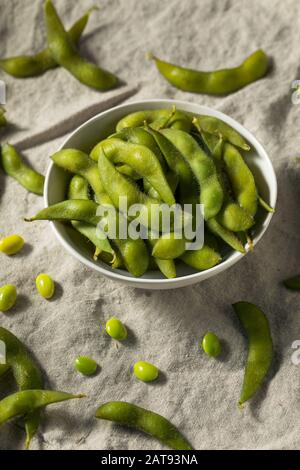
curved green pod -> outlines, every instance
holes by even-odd
[[[0,59],[0,69],[12,76],[16,78],[26,78],[39,76],[45,73],[45,72],[58,66],[57,62],[54,60],[48,47],[38,53],[33,55],[24,55]],[[73,42],[76,46],[85,28],[91,13],[95,8],[91,8],[80,18],[73,25],[69,30],[67,34],[72,42]]]
[[[45,21],[47,33],[48,47],[52,56],[56,62],[67,70],[78,80],[82,83],[92,88],[102,91],[108,90],[115,87],[117,85],[118,81],[117,77],[111,73],[89,62],[82,58],[65,30],[61,21],[51,0],[46,0],[44,5]]]
[[[82,394],[74,395],[69,393],[51,390],[42,390],[36,389],[34,390],[28,390],[17,392],[6,397],[0,401],[0,425],[8,421],[13,418],[30,414],[52,404],[73,399],[86,397]]]
[[[198,93],[216,95],[223,95],[232,93],[265,76],[269,67],[269,59],[260,48],[248,57],[237,67],[205,72],[186,68],[164,61],[163,61],[151,54],[150,58],[154,60],[158,70],[165,79],[173,86],[181,90],[193,93]]]
[[[3,168],[7,174],[16,180],[21,185],[30,192],[32,192],[38,195],[43,195],[44,183],[44,176],[32,169],[26,164],[22,160],[21,156],[12,145],[7,143],[2,145],[2,164]]]
[[[43,382],[41,370],[30,355],[27,349],[19,339],[9,331],[1,326],[0,328],[0,340],[4,342],[6,346],[6,367],[11,369],[18,388],[22,391],[30,389],[39,389],[43,388]],[[40,422],[40,414],[38,410],[28,413],[25,418],[26,442],[25,446],[28,448],[31,440],[36,433]],[[4,368],[1,372],[5,372]]]
[[[193,137],[187,133],[183,131],[175,129],[164,129],[160,131],[175,145],[175,147],[179,150],[190,166],[200,186],[200,202],[204,207],[204,215],[205,221],[216,216],[220,210],[222,206],[224,198],[224,192],[219,177],[216,166],[212,158],[204,152]]]
[[[255,305],[248,302],[241,301],[233,304],[233,308],[239,319],[244,329],[248,339],[248,355],[245,370],[244,380],[241,395],[238,404],[242,405],[254,395],[261,385],[271,365],[273,354],[273,346],[268,319],[262,310]]]
[[[114,401],[105,403],[98,408],[96,412],[96,418],[107,420],[123,425],[132,427],[139,431],[145,432],[158,440],[165,445],[172,449],[179,450],[192,450],[193,448],[190,444],[172,423],[162,416],[149,410],[140,407],[133,404],[121,401]]]

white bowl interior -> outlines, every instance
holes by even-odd
[[[148,100],[118,106],[94,117],[75,130],[65,141],[60,148],[76,148],[88,153],[96,143],[113,133],[117,122],[126,115],[132,112],[147,109],[154,109],[167,108],[174,105],[179,109],[193,113],[211,115],[223,120],[234,128],[247,140],[251,147],[251,151],[244,154],[248,165],[254,173],[259,193],[274,208],[276,204],[277,192],[277,185],[276,176],[272,164],[263,148],[253,135],[240,124],[223,113],[204,106],[175,100]],[[74,256],[88,266],[109,277],[136,287],[155,289],[162,289],[180,287],[204,280],[219,272],[223,271],[235,263],[245,255],[229,250],[225,252],[223,261],[218,265],[206,271],[199,272],[182,263],[178,264],[176,279],[165,279],[159,271],[151,271],[146,273],[140,278],[135,278],[126,271],[112,268],[100,261],[94,261],[92,257],[92,247],[76,232],[65,224],[55,221],[52,226],[56,235],[65,248]],[[50,163],[46,176],[44,197],[46,206],[62,201],[66,199],[67,187],[70,176],[63,170]],[[254,245],[258,242],[263,235],[269,224],[273,215],[259,208],[256,225],[254,231]]]

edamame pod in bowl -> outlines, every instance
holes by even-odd
[[[266,211],[260,202],[263,197],[272,210],[276,202],[276,180],[272,166],[265,152],[253,135],[229,117],[204,106],[169,100],[150,101],[122,105],[93,118],[73,133],[53,157],[53,163],[47,173],[45,200],[48,207],[35,217],[53,221],[54,230],[69,251],[87,265],[101,273],[132,286],[163,289],[187,285],[204,279],[224,270],[239,260],[262,237],[273,215]],[[59,220],[72,221],[88,224],[93,231],[100,222],[101,229],[106,231],[110,246],[122,258],[122,265],[117,267],[99,256],[97,260],[93,259],[77,239],[69,238],[69,227]],[[69,177],[67,171],[87,182],[89,200],[66,200]],[[107,226],[113,221],[126,221],[127,236],[113,236]],[[204,219],[198,218],[197,205],[201,202],[204,206]],[[175,215],[175,208],[182,211],[179,227]],[[104,213],[109,207],[115,211],[115,219]],[[163,208],[168,211],[169,225],[164,223]],[[204,245],[199,244],[201,230],[205,232]],[[219,243],[208,243],[213,233]],[[127,200],[127,206],[122,205],[120,198]],[[156,226],[153,215],[159,219]],[[80,221],[76,219],[79,209]],[[131,209],[137,205],[136,213]]]

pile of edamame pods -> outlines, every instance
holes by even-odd
[[[242,153],[248,151],[250,147],[242,136],[224,122],[212,116],[194,115],[173,108],[169,109],[139,111],[126,116],[117,123],[115,133],[97,144],[88,155],[78,149],[62,149],[50,157],[56,165],[74,175],[70,182],[67,200],[44,209],[29,220],[66,220],[94,246],[94,257],[109,263],[115,268],[125,268],[134,276],[142,276],[147,270],[158,269],[168,278],[176,278],[176,265],[179,260],[197,270],[206,270],[221,262],[225,247],[245,253],[245,241],[251,242],[250,230],[254,227],[259,201],[268,210],[273,211],[259,196],[253,176]],[[187,250],[186,239],[176,237],[172,231],[154,236],[151,231],[151,220],[148,226],[149,235],[146,240],[129,238],[125,239],[100,237],[95,226],[106,217],[97,215],[98,205],[113,205],[117,210],[114,221],[118,227],[123,219],[130,220],[129,213],[120,212],[120,198],[127,198],[128,206],[139,203],[146,211],[151,207],[160,208],[163,203],[172,206],[175,202],[182,206],[189,203],[193,207],[200,203],[204,205],[205,239],[203,248]],[[150,217],[146,216],[147,224]]]

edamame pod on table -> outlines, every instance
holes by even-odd
[[[232,93],[257,80],[264,77],[268,70],[269,64],[269,60],[263,50],[259,49],[244,60],[242,64],[236,67],[205,72],[186,68],[161,60],[153,55],[149,54],[150,58],[154,60],[159,71],[166,80],[175,87],[184,91],[195,93],[199,93],[217,95],[223,95]]]
[[[2,164],[3,168],[6,173],[17,181],[26,189],[30,192],[34,193],[38,195],[43,195],[44,183],[44,176],[32,169],[26,164],[22,160],[21,156],[19,154],[13,146],[7,143],[7,144],[2,145]]]
[[[161,131],[178,149],[189,164],[196,178],[200,185],[200,202],[204,207],[204,218],[207,220],[217,215],[221,208],[223,203],[224,195],[223,189],[219,179],[218,173],[213,159],[204,152],[192,136],[183,131],[175,129],[163,129]]]
[[[93,201],[89,200],[66,200],[43,209],[33,217],[24,219],[25,221],[48,220],[55,220],[60,221],[65,220],[69,221],[74,220],[83,221],[96,226],[100,220],[105,220],[106,224],[111,224],[117,228],[116,232],[119,232],[120,219],[122,215],[118,213],[113,214],[109,211],[108,217],[116,217],[116,220],[111,219],[97,215],[97,210],[99,206]],[[130,238],[124,239],[113,238],[113,241],[119,251],[127,269],[132,275],[138,277],[145,273],[149,264],[149,255],[145,244],[143,240],[139,238],[135,240]]]
[[[41,409],[51,404],[57,403],[68,400],[86,397],[82,394],[74,395],[69,393],[51,390],[42,390],[36,389],[34,390],[28,390],[17,392],[6,397],[0,401],[0,425],[8,421],[13,418],[30,414]]]
[[[255,305],[248,302],[241,301],[233,304],[233,308],[239,319],[247,335],[249,344],[248,354],[242,390],[239,402],[241,406],[254,395],[258,390],[270,367],[273,356],[273,344],[268,319],[262,310]]]
[[[45,19],[47,34],[48,46],[52,56],[56,62],[67,70],[77,79],[82,83],[92,88],[103,91],[108,90],[116,86],[118,81],[117,77],[105,70],[98,67],[82,58],[71,40],[62,23],[51,0],[46,0],[44,5]]]
[[[122,401],[112,401],[104,404],[97,409],[96,414],[96,418],[112,421],[119,424],[132,427],[139,431],[145,432],[158,440],[163,444],[174,450],[193,450],[192,446],[189,443],[172,423],[162,416],[149,410],[140,407],[130,403]]]
[[[27,349],[19,339],[9,331],[1,326],[0,329],[0,340],[4,342],[6,346],[6,363],[12,371],[15,381],[20,391],[35,389],[39,389],[43,388],[43,382],[41,370],[30,355]],[[37,410],[30,413],[26,414],[25,420],[26,440],[26,448],[28,448],[31,440],[37,431],[40,421],[40,412]]]
[[[47,71],[58,66],[57,62],[53,58],[48,47],[38,53],[33,55],[24,55],[0,59],[0,69],[16,78],[22,78],[35,77],[41,75]],[[86,12],[68,31],[68,35],[71,40],[76,46],[85,28],[91,13],[95,8],[95,6]]]

